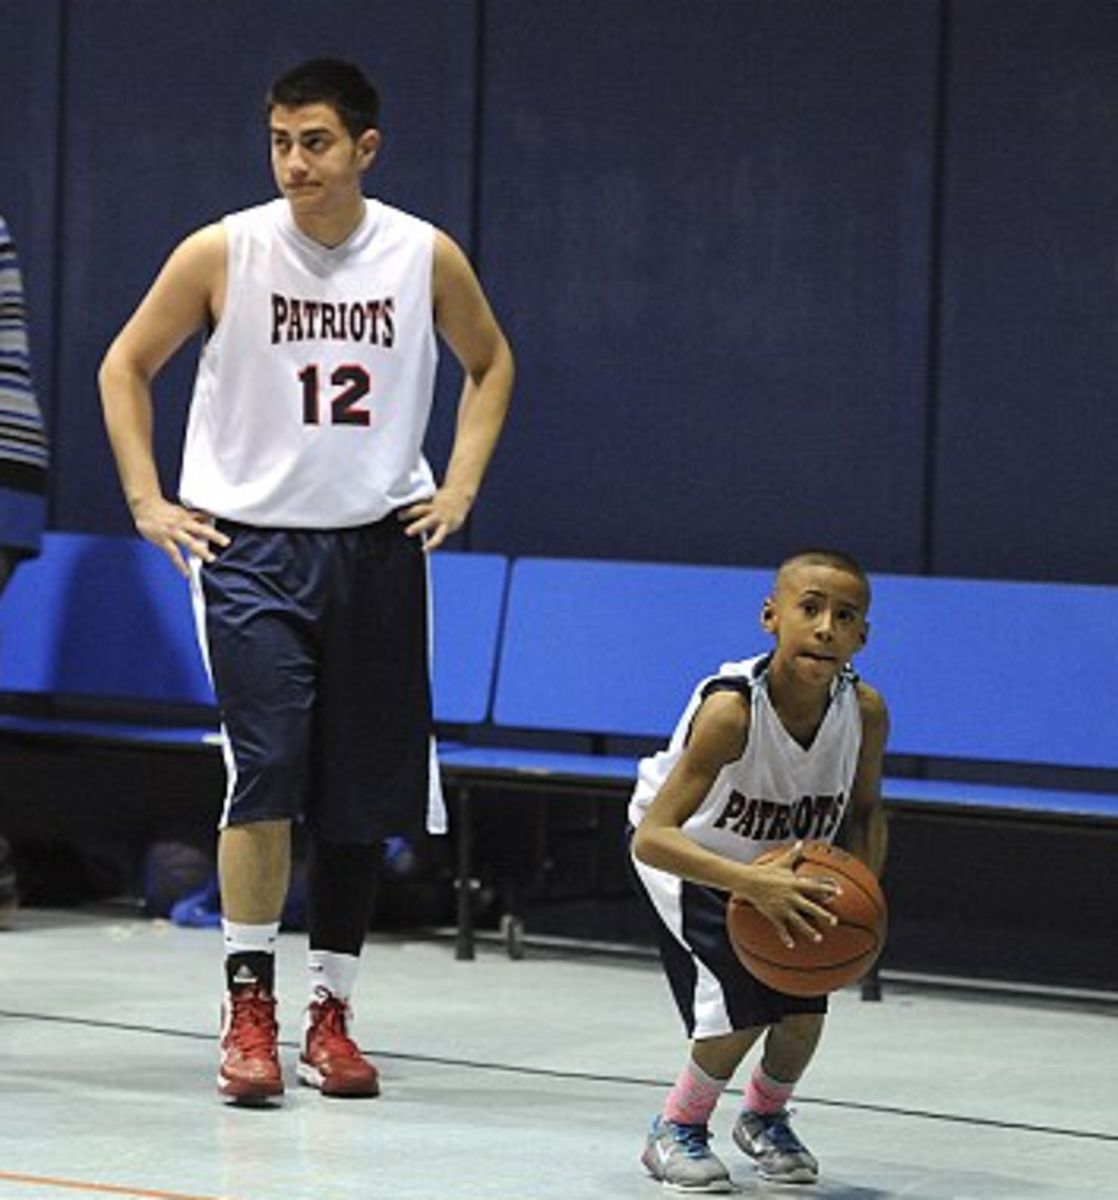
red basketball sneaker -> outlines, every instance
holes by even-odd
[[[219,1093],[230,1102],[242,1104],[260,1104],[283,1095],[284,1087],[277,1052],[278,1028],[276,1017],[276,1001],[272,995],[256,987],[238,988],[227,994],[223,1008],[222,1036],[221,1040],[222,1060],[218,1077]]]
[[[297,1069],[298,1077],[303,1083],[316,1088],[325,1096],[342,1097],[374,1097],[379,1095],[378,1071],[362,1054],[348,1033],[349,1005],[335,996],[319,988],[320,999],[312,1001],[309,1007],[309,1023],[304,1040],[304,1046]]]

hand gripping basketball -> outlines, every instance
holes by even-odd
[[[860,860],[840,848],[824,842],[806,842],[794,869],[797,876],[833,880],[841,889],[826,906],[837,917],[836,925],[822,927],[820,941],[798,939],[793,946],[784,945],[771,921],[745,899],[732,898],[727,907],[727,929],[736,954],[750,973],[775,990],[794,996],[819,996],[852,984],[867,974],[883,948],[887,922],[887,904],[876,877]],[[788,852],[786,846],[760,856],[758,863]]]

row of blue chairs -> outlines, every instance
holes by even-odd
[[[875,578],[869,644],[858,660],[858,670],[887,696],[893,721],[883,796],[891,808],[1046,822],[1118,822],[1118,724],[1108,708],[1118,691],[1118,588],[886,575]],[[629,795],[639,750],[666,739],[694,683],[728,659],[747,656],[766,646],[758,621],[774,575],[772,569],[521,557],[510,564],[503,619],[497,623],[492,694],[485,721],[476,727],[482,744],[445,746],[442,766],[458,803],[458,955],[472,955],[471,911],[465,889],[472,875],[469,804],[489,787],[524,795]],[[545,741],[564,735],[564,745],[523,746],[525,730]]]
[[[56,737],[126,740],[187,747],[212,742],[217,723],[213,693],[197,643],[189,588],[161,553],[139,538],[54,531],[45,535],[42,555],[22,565],[0,601],[0,691],[5,711],[0,731]],[[496,650],[507,582],[507,559],[491,555],[446,554],[432,557],[432,592],[437,594],[433,638],[438,647],[433,693],[439,722],[473,725],[487,719]]]
[[[535,797],[570,794],[627,796],[639,754],[666,738],[695,682],[729,659],[744,657],[765,647],[757,617],[773,578],[770,568],[540,558],[443,551],[431,557],[433,692],[443,774],[453,806],[457,860],[459,957],[473,956],[471,806],[479,793],[493,788]],[[887,803],[1064,821],[1118,821],[1118,726],[1108,709],[1118,690],[1118,587],[881,575],[875,578],[870,641],[858,669],[887,696],[893,719],[885,793]],[[56,532],[47,535],[42,556],[21,568],[0,603],[0,737],[85,739],[173,750],[211,749],[218,741],[212,693],[198,651],[188,590],[161,554],[137,538]]]

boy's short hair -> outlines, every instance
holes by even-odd
[[[350,135],[356,139],[367,130],[379,128],[379,94],[375,86],[358,67],[347,61],[331,58],[316,58],[303,63],[286,72],[273,83],[266,96],[265,109],[268,114],[276,107],[301,107],[313,104],[327,104],[334,108]]]
[[[864,592],[867,611],[871,601],[871,587],[868,575],[857,560],[845,552],[829,549],[803,549],[789,556],[780,565],[777,572],[778,581],[786,570],[799,565],[824,566],[843,571],[858,580]]]

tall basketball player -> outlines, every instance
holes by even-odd
[[[105,357],[99,377],[107,429],[135,527],[192,580],[200,633],[221,710],[228,778],[218,849],[226,962],[219,1093],[233,1103],[264,1103],[284,1093],[277,1049],[274,950],[290,872],[292,823],[300,820],[308,831],[309,986],[297,1078],[330,1096],[376,1096],[379,1075],[350,1036],[350,1002],[372,904],[377,847],[387,835],[446,828],[433,760],[427,648],[425,555],[464,525],[506,420],[514,375],[512,353],[470,264],[452,239],[426,222],[364,194],[363,179],[379,148],[378,91],[353,64],[325,58],[300,65],[276,81],[267,98],[273,172],[281,198],[225,217],[188,237],[177,247]],[[200,330],[206,333],[189,414],[178,495],[165,494],[152,451],[152,379],[185,341]],[[456,432],[444,478],[438,483],[421,449],[433,402],[439,334],[465,372]]]

